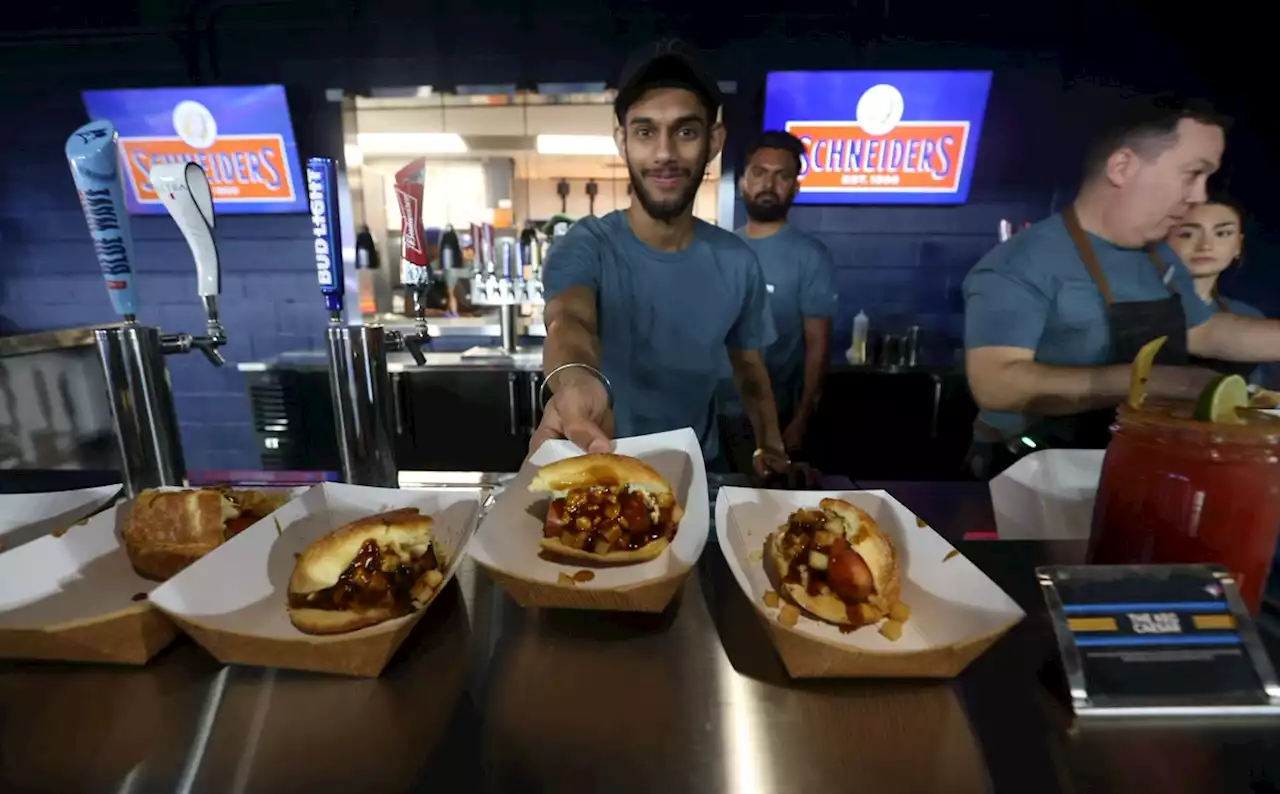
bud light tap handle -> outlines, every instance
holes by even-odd
[[[344,281],[341,234],[337,208],[337,173],[335,159],[315,157],[307,159],[307,180],[308,204],[311,216],[314,252],[317,275],[331,323],[341,323],[344,306]]]
[[[114,127],[110,121],[93,121],[79,128],[67,140],[65,152],[112,304],[116,312],[129,322],[134,322],[137,311],[136,291],[133,282],[133,249],[130,226],[120,180],[117,135]]]

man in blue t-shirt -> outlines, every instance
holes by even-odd
[[[721,102],[717,86],[673,43],[664,43],[633,60],[625,71],[615,104],[617,146],[628,167],[634,199],[628,210],[580,220],[550,251],[543,274],[547,299],[544,368],[552,395],[531,446],[534,450],[547,438],[566,438],[588,451],[606,451],[611,435],[626,436],[693,427],[707,462],[722,465],[712,402],[718,381],[732,372],[756,435],[755,472],[784,472],[788,467],[769,376],[760,352],[774,340],[764,277],[753,251],[738,236],[693,218],[693,202],[708,163],[721,151],[725,132],[717,117]]]
[[[1164,398],[1193,399],[1215,374],[1189,365],[1189,355],[1226,360],[1264,362],[1280,359],[1280,322],[1215,312],[1198,298],[1185,265],[1162,240],[1191,208],[1205,201],[1206,179],[1218,169],[1225,144],[1225,121],[1200,103],[1133,100],[1123,118],[1096,140],[1085,163],[1085,177],[1075,201],[1062,212],[1031,226],[985,255],[964,280],[966,367],[970,388],[981,410],[969,461],[976,475],[992,476],[1026,451],[1047,445],[1085,448],[1106,446],[1115,406],[1128,395],[1132,359],[1144,344],[1158,337],[1168,337],[1148,384],[1149,393]]]
[[[784,444],[791,455],[802,449],[808,423],[818,403],[829,354],[831,326],[837,304],[832,256],[820,241],[786,223],[789,210],[798,192],[800,160],[805,151],[802,141],[785,131],[767,131],[747,147],[745,166],[739,187],[749,221],[736,232],[754,250],[764,273],[777,340],[763,352],[779,412]],[[734,448],[740,438],[748,438],[732,381],[721,385],[719,400],[726,440]],[[737,468],[742,468],[741,454],[732,454]]]

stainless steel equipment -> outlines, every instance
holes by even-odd
[[[345,290],[340,229],[337,206],[337,163],[330,158],[311,158],[306,162],[317,272],[330,317],[327,333],[329,376],[343,480],[347,483],[395,488],[397,483],[392,385],[387,364],[387,352],[408,351],[420,367],[426,361],[421,348],[430,341],[424,304],[429,282],[428,270],[404,260],[401,265],[416,306],[415,332],[406,336],[377,324],[343,326],[342,315]]]
[[[203,169],[191,162],[155,165],[148,174],[161,200],[183,233],[196,262],[198,291],[204,304],[207,319],[205,336],[184,333],[162,334],[158,329],[141,325],[136,320],[132,241],[118,173],[118,143],[113,125],[100,120],[82,126],[67,140],[66,153],[113,306],[125,321],[122,326],[98,329],[94,334],[106,378],[112,421],[120,452],[126,493],[131,497],[147,487],[184,485],[186,475],[178,424],[163,356],[199,350],[217,367],[225,363],[218,349],[228,341],[219,320],[217,298],[220,291],[220,267],[212,232],[215,221],[211,189]]]
[[[505,238],[495,245],[492,226],[484,224],[480,229],[476,246],[476,277],[472,279],[471,303],[478,306],[493,306],[499,308],[500,344],[498,348],[482,347],[474,348],[465,354],[470,357],[510,356],[519,352],[518,339],[518,319],[520,306],[540,307],[544,302],[541,274],[541,244],[535,232],[528,241]]]
[[[330,384],[334,399],[336,427],[343,478],[348,483],[393,488],[397,486],[397,469],[394,456],[393,416],[391,394],[392,385],[387,365],[388,335],[381,325],[331,325],[327,330]]]

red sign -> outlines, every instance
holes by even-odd
[[[806,153],[802,158],[799,181],[803,190],[813,193],[891,192],[898,193],[954,193],[960,185],[969,130],[969,122],[900,122],[884,135],[870,135],[855,121],[797,121],[786,124],[787,130],[805,143]]]
[[[294,202],[295,190],[287,163],[283,136],[276,134],[258,135],[219,135],[208,148],[196,149],[177,137],[120,137],[122,155],[127,165],[127,180],[136,199],[143,203],[159,203],[159,198],[149,181],[149,170],[156,164],[180,162],[194,162],[202,167],[208,178],[214,199],[219,202],[251,201],[256,202]]]

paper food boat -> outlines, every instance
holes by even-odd
[[[929,527],[919,525],[912,512],[884,491],[827,492],[821,491],[797,492],[721,487],[716,506],[717,535],[721,549],[739,585],[763,619],[791,677],[954,677],[1025,616],[1023,610],[980,570]],[[899,640],[892,642],[881,636],[873,625],[844,634],[836,627],[802,615],[795,627],[786,627],[777,621],[778,609],[765,607],[765,593],[773,588],[764,570],[763,553],[766,537],[786,522],[793,510],[815,506],[826,496],[843,499],[867,511],[896,545],[902,566],[902,599],[912,610]]]
[[[704,549],[709,531],[709,510],[705,469],[697,436],[688,429],[615,440],[615,452],[643,459],[669,481],[685,511],[673,543],[657,558],[640,564],[599,568],[572,561],[559,562],[539,557],[539,543],[543,535],[543,517],[548,496],[527,490],[541,465],[582,454],[581,450],[567,441],[549,441],[539,448],[502,492],[483,521],[470,554],[522,607],[553,607],[640,612],[662,612],[678,592]],[[560,584],[560,577],[586,570],[592,571],[593,579],[573,585]]]
[[[132,501],[124,501],[62,532],[45,536],[0,556],[0,658],[15,658],[144,664],[177,636],[177,628],[150,602],[150,594],[162,584],[137,575],[130,563],[122,541],[122,532]],[[173,491],[185,489],[168,487],[158,490]]]
[[[65,530],[104,504],[121,490],[121,485],[117,484],[68,491],[14,494],[0,494],[0,553],[17,547],[54,532]]]
[[[1105,450],[1049,449],[1031,453],[990,481],[989,486],[998,535],[1001,540],[1018,539],[1051,540],[1087,540],[1091,530],[1092,516]]]
[[[119,537],[130,503],[121,503],[96,515],[83,524],[73,526],[60,536],[47,535],[0,555],[0,658],[14,658],[144,664],[177,636],[176,628],[147,601],[148,594],[159,585],[135,573]]]
[[[293,626],[286,613],[288,583],[297,556],[323,534],[360,518],[394,509],[414,507],[434,518],[432,534],[447,568],[444,583],[434,592],[437,596],[450,581],[475,529],[481,500],[481,488],[403,490],[325,483],[311,488],[153,591],[150,601],[220,662],[371,677],[379,674],[431,604],[401,618],[345,634],[318,636],[305,634]]]

